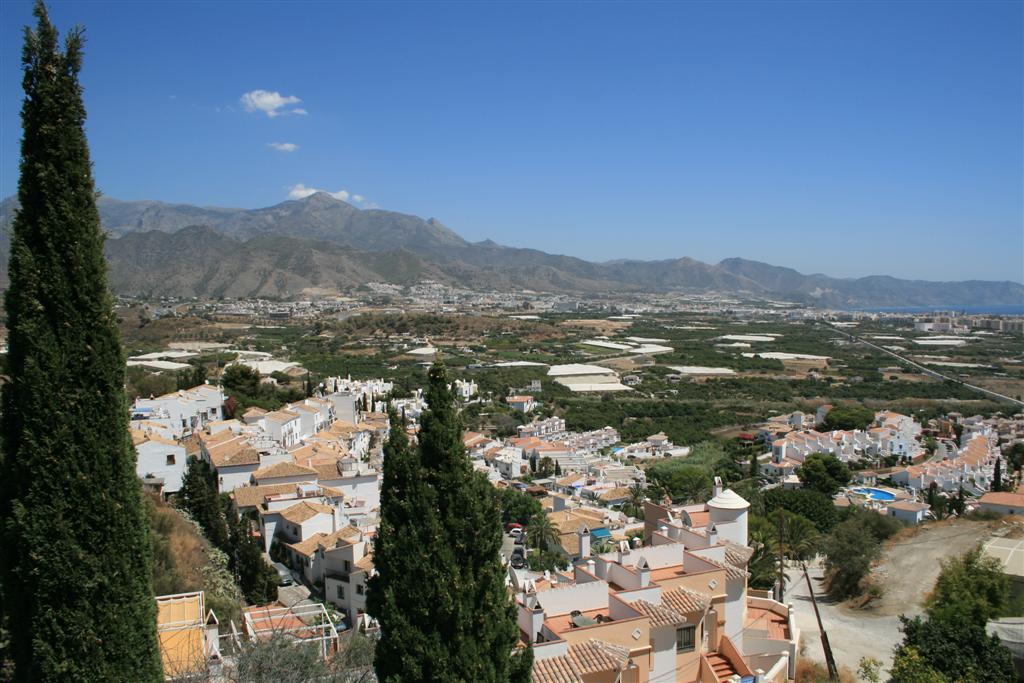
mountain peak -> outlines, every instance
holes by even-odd
[[[298,200],[306,203],[316,205],[348,204],[345,201],[337,198],[328,192],[320,190]]]

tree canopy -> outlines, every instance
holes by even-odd
[[[848,466],[831,454],[815,453],[808,456],[797,471],[798,476],[805,487],[831,497],[850,482],[851,476]]]
[[[934,589],[927,599],[926,610],[929,617],[953,621],[960,619],[982,624],[1005,615],[1010,599],[1010,589],[1009,580],[998,561],[983,554],[979,546],[963,555],[945,560]]]
[[[830,431],[837,430],[851,430],[867,428],[874,420],[874,413],[871,409],[858,405],[843,405],[832,408],[826,415],[822,423],[823,428]]]

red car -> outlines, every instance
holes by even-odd
[[[522,529],[523,527],[520,523],[511,522],[506,524],[505,531],[508,532],[512,531],[514,529]]]

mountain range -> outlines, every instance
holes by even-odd
[[[519,289],[563,293],[664,291],[675,290],[736,294],[788,300],[829,307],[966,306],[1011,305],[1024,303],[1024,284],[1007,281],[928,282],[883,276],[840,279],[733,257],[712,265],[686,257],[656,261],[622,260],[598,263],[536,250],[502,246],[490,240],[470,243],[435,219],[376,209],[360,209],[322,192],[261,209],[215,208],[147,201],[122,201],[102,196],[98,201],[101,221],[109,236],[106,246],[112,288],[118,293],[148,296],[221,297],[296,297],[309,290],[342,291],[370,281],[412,284],[426,279],[469,288],[502,290]],[[0,203],[0,280],[6,285],[8,238],[17,203],[13,196]]]

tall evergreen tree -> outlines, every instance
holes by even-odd
[[[377,573],[370,586],[369,611],[380,621],[381,633],[375,664],[381,681],[465,681],[498,682],[528,681],[533,652],[528,648],[512,656],[517,637],[514,607],[506,591],[500,553],[502,537],[500,508],[496,492],[483,475],[474,474],[462,442],[463,428],[443,365],[433,366],[426,398],[430,409],[422,415],[418,452],[410,451],[403,426],[393,413],[391,434],[385,451],[380,524],[376,538],[374,561]]]
[[[995,492],[999,492],[1002,491],[1002,474],[1001,457],[997,456],[994,468],[993,480],[991,490]]]
[[[23,54],[23,129],[18,196],[20,207],[14,221],[10,245],[10,284],[5,296],[9,346],[7,368],[10,380],[3,388],[3,453],[0,465],[0,509],[4,605],[10,630],[10,648],[17,681],[161,681],[162,675],[156,636],[149,536],[128,428],[124,362],[106,275],[103,241],[84,128],[85,114],[78,77],[82,62],[83,37],[77,28],[66,36],[63,48],[41,0],[35,5],[36,30],[26,30]]]
[[[505,589],[505,569],[500,558],[502,535],[500,504],[494,488],[482,474],[474,472],[462,441],[464,429],[446,368],[438,362],[430,370],[426,399],[429,409],[422,417],[419,444],[420,463],[424,478],[435,494],[446,548],[452,565],[440,567],[448,574],[440,580],[454,582],[452,600],[439,613],[448,653],[448,676],[451,680],[506,681],[529,674],[531,650],[527,649],[514,657],[510,656],[518,636],[514,606]]]
[[[188,459],[187,467],[179,495],[183,507],[198,524],[209,541],[219,549],[227,551],[229,538],[228,528],[215,481],[215,474],[207,462],[193,456]]]
[[[384,450],[380,521],[374,544],[374,564],[376,572],[369,582],[368,611],[380,624],[381,634],[375,653],[375,667],[379,680],[385,683],[438,680],[446,661],[442,636],[434,620],[434,608],[440,589],[451,591],[453,585],[438,586],[437,555],[444,554],[440,526],[431,494],[422,477],[417,454],[410,449],[404,421],[392,409],[389,414],[390,430]]]
[[[230,556],[230,565],[240,589],[248,602],[252,604],[264,604],[276,600],[278,596],[278,574],[264,559],[263,548],[250,532],[250,524],[247,518],[238,518],[233,512],[227,512],[228,521]]]

